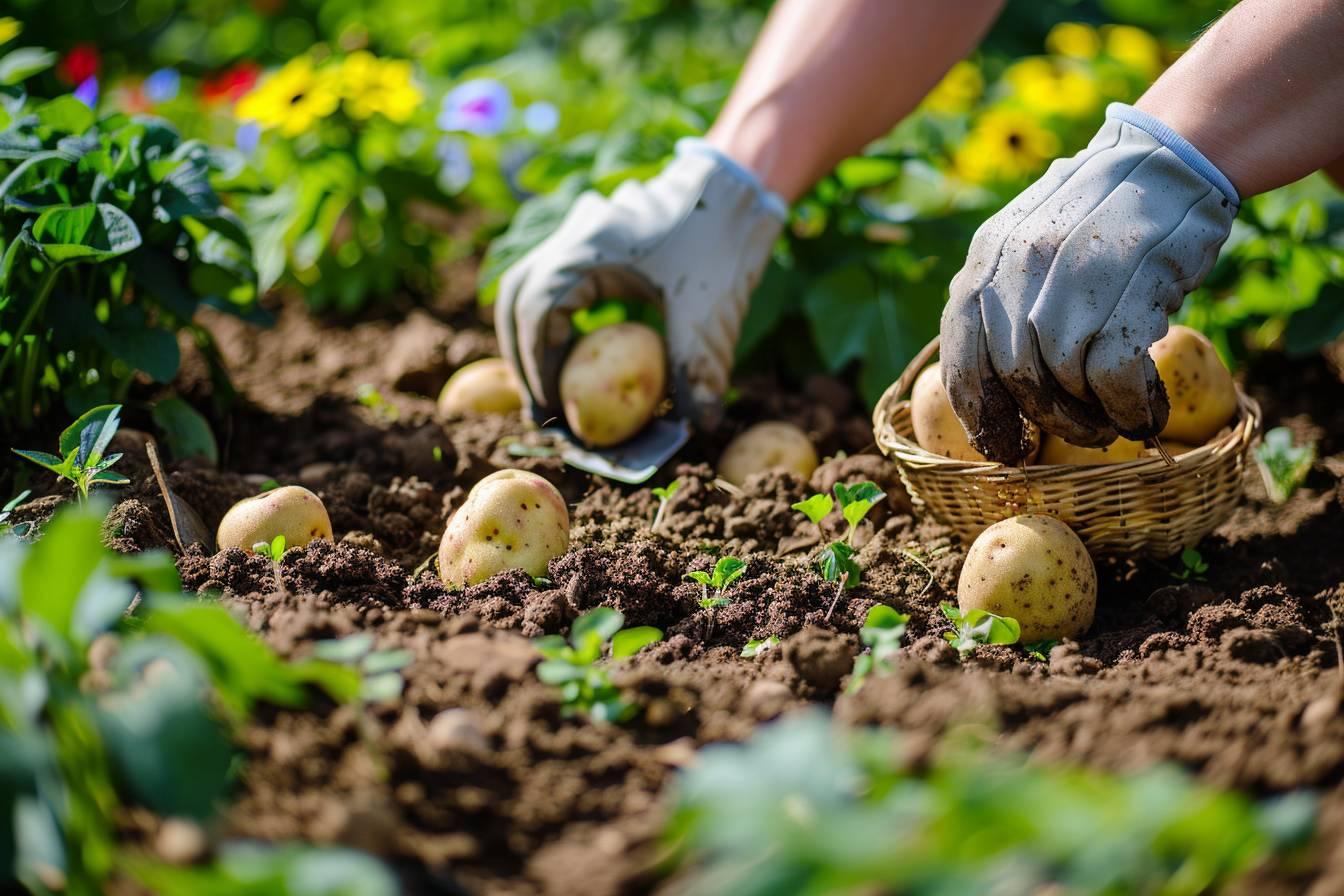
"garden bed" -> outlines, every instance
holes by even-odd
[[[1118,771],[1174,760],[1209,782],[1263,796],[1308,787],[1322,792],[1320,844],[1306,865],[1268,869],[1240,886],[1253,893],[1337,892],[1344,887],[1344,727],[1339,646],[1328,601],[1344,597],[1344,486],[1344,386],[1323,361],[1292,364],[1272,356],[1246,378],[1270,424],[1318,439],[1322,463],[1286,506],[1269,505],[1257,477],[1235,516],[1202,545],[1206,581],[1178,580],[1179,563],[1101,562],[1097,621],[1086,639],[1032,660],[1019,648],[984,646],[963,661],[946,640],[938,602],[952,598],[964,548],[935,521],[915,517],[895,498],[859,533],[865,580],[830,609],[835,590],[808,567],[815,531],[789,505],[836,482],[872,479],[899,496],[891,467],[875,454],[865,408],[845,385],[823,377],[786,389],[766,379],[745,380],[724,432],[696,438],[656,481],[682,480],[657,534],[649,528],[658,502],[649,490],[613,486],[514,447],[534,441],[511,418],[436,422],[430,398],[453,368],[493,352],[493,336],[463,311],[451,327],[424,313],[339,326],[312,322],[296,303],[283,306],[276,329],[258,332],[228,318],[208,318],[244,398],[219,430],[224,470],[172,466],[169,482],[213,527],[230,504],[272,479],[308,485],[326,501],[338,539],[287,553],[280,593],[268,561],[231,550],[209,557],[194,547],[177,562],[187,590],[216,592],[281,654],[301,658],[319,641],[370,631],[378,647],[413,651],[401,699],[365,705],[264,711],[241,737],[248,764],[222,834],[351,844],[390,859],[411,892],[606,894],[646,891],[658,880],[664,790],[703,743],[747,738],[757,725],[811,701],[831,706],[844,721],[897,726],[917,760],[951,731],[977,731],[1007,749]],[[517,572],[453,594],[418,566],[435,551],[446,514],[481,476],[504,465],[534,470],[558,485],[572,505],[572,545],[541,586]],[[644,710],[623,728],[563,718],[553,689],[537,681],[531,637],[561,631],[580,613],[599,604],[619,609],[629,624],[659,626],[666,638],[623,664],[614,678]],[[715,483],[710,463],[734,430],[767,417],[795,421],[812,436],[825,462],[809,483],[787,474],[759,474],[739,492]],[[170,545],[168,522],[146,463],[132,451],[121,467],[133,484],[108,523],[113,545],[128,550]],[[897,672],[843,695],[865,613],[877,601],[911,616]],[[749,561],[730,606],[706,610],[683,574],[731,553]],[[205,369],[188,360],[179,385],[204,410],[211,398]],[[783,643],[753,659],[738,655],[746,640],[774,635]]]

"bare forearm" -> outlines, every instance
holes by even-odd
[[[1136,105],[1169,125],[1192,143],[1226,174],[1244,198],[1280,186],[1331,163],[1344,152],[1344,5],[1337,0],[1241,0],[1146,92]]]
[[[966,0],[936,4],[923,0],[782,0],[775,6],[731,96],[708,135],[709,142],[755,172],[768,187],[793,202],[838,162],[879,136],[910,112],[951,66],[976,45],[997,14],[1004,0]]]

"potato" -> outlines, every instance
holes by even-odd
[[[301,547],[316,539],[333,540],[333,531],[326,508],[316,494],[300,486],[283,486],[240,501],[228,510],[219,524],[216,539],[218,550],[236,546],[249,553],[258,542],[270,542],[278,535],[284,535],[286,548]]]
[[[921,372],[912,388],[911,411],[915,440],[925,450],[957,460],[985,462],[987,458],[970,445],[965,429],[954,412],[942,381],[939,364],[934,364]],[[1040,434],[1036,425],[1028,423],[1028,432],[1033,444],[1024,462],[1028,464],[1033,462],[1039,450]]]
[[[444,416],[470,413],[483,414],[510,414],[522,409],[522,399],[519,387],[507,362],[499,358],[486,358],[463,366],[453,373],[440,392],[437,405],[439,413]]]
[[[1077,446],[1048,433],[1043,439],[1037,463],[1045,464],[1101,465],[1135,460],[1145,456],[1145,447],[1144,443],[1123,438],[1118,438],[1109,445],[1098,448],[1092,448]]]
[[[477,584],[502,571],[518,568],[535,577],[545,575],[549,560],[565,552],[569,538],[569,517],[566,503],[557,489],[543,477],[521,470],[508,469],[496,472],[484,478],[473,487],[462,504],[449,520],[441,541],[438,557],[440,576],[447,586],[456,587]]]
[[[791,471],[805,479],[809,478],[819,463],[815,449],[805,433],[794,425],[781,421],[767,421],[752,426],[731,440],[721,455],[717,467],[718,476],[739,487],[751,473],[770,469]]]
[[[958,583],[957,596],[960,609],[964,612],[977,608],[1002,616],[1014,617],[1021,626],[1021,643],[1077,637],[1091,626],[1095,613],[1097,582],[1095,567],[1081,540],[1068,526],[1051,516],[1028,514],[997,522],[983,531],[970,546]]]
[[[590,447],[606,447],[625,441],[640,431],[652,418],[666,391],[666,355],[660,334],[642,323],[624,322],[595,330],[580,339],[571,351],[561,370],[559,388],[566,421],[574,434]]]
[[[1150,347],[1150,355],[1166,388],[1170,403],[1170,415],[1166,426],[1160,434],[1162,439],[1191,444],[1204,444],[1232,419],[1237,409],[1237,397],[1232,375],[1223,364],[1212,344],[1204,335],[1188,327],[1173,324],[1167,335]]]

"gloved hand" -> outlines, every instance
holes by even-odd
[[[1070,443],[1101,447],[1119,434],[1137,441],[1157,435],[1166,424],[1170,404],[1147,349],[1167,331],[1167,318],[1207,274],[1229,233],[1240,200],[1230,181],[1192,145],[1156,119],[1129,106],[1113,103],[1097,136],[1075,157],[1055,161],[1041,179],[990,219],[975,234],[966,264],[953,280],[941,323],[941,370],[949,397],[974,446],[989,458],[1010,464],[1022,460],[1027,446],[1022,414]]]
[[[573,338],[570,315],[602,298],[641,298],[660,305],[665,320],[667,348],[678,413],[704,425],[713,425],[721,412],[720,399],[728,385],[736,341],[749,300],[788,214],[784,200],[765,189],[751,173],[701,140],[680,140],[675,157],[661,173],[647,182],[626,181],[609,198],[590,192],[580,197],[557,230],[504,274],[494,315],[502,352],[525,387],[532,415],[540,422],[561,415],[557,379]]]

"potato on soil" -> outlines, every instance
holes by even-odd
[[[502,571],[518,568],[535,577],[545,575],[549,561],[567,550],[569,538],[569,518],[567,506],[559,491],[543,477],[526,471],[509,469],[496,472],[484,478],[471,489],[462,505],[450,518],[441,541],[438,557],[440,576],[447,586],[456,587],[477,584]]]
[[[1170,403],[1170,413],[1167,424],[1160,434],[1162,439],[1196,445],[1205,443],[1233,418],[1237,407],[1236,391],[1231,373],[1223,364],[1212,344],[1202,333],[1185,326],[1172,325],[1167,335],[1150,347],[1150,355],[1165,386]]]
[[[815,449],[806,434],[796,426],[782,421],[767,421],[752,426],[731,440],[721,455],[717,467],[717,474],[725,480],[739,486],[753,473],[768,470],[788,470],[807,480],[819,464]]]
[[[316,494],[300,486],[283,486],[240,501],[228,510],[219,524],[216,539],[218,550],[236,546],[249,553],[258,542],[270,543],[276,536],[284,535],[286,548],[301,547],[316,539],[333,540],[333,530],[325,506]]]
[[[1091,626],[1095,613],[1097,582],[1095,567],[1081,540],[1069,527],[1052,516],[1028,514],[997,522],[983,531],[970,546],[958,583],[957,602],[963,612],[977,608],[999,615],[1016,618],[1021,627],[1022,644],[1049,639],[1077,638]]]
[[[594,447],[605,447],[621,443],[638,433],[653,417],[666,392],[666,354],[660,335],[650,327],[635,322],[625,322],[601,328],[586,335],[575,344],[561,370],[559,387],[565,418],[571,430],[583,442]]]
[[[522,400],[519,388],[512,371],[504,360],[499,358],[486,358],[466,365],[455,371],[442,388],[437,405],[440,416],[461,415],[466,413],[489,414],[510,414],[522,409]]]
[[[984,462],[987,458],[970,445],[965,429],[954,412],[941,378],[940,365],[934,364],[922,371],[913,385],[911,399],[911,412],[915,441],[925,450],[957,460]],[[1025,463],[1033,463],[1039,450],[1040,432],[1034,424],[1028,423],[1028,431],[1034,445],[1026,456]]]
[[[1077,446],[1050,434],[1046,434],[1042,442],[1037,462],[1044,465],[1059,464],[1088,465],[1101,465],[1135,460],[1145,456],[1145,447],[1144,443],[1123,438],[1118,438],[1110,444],[1099,448],[1092,448]]]

